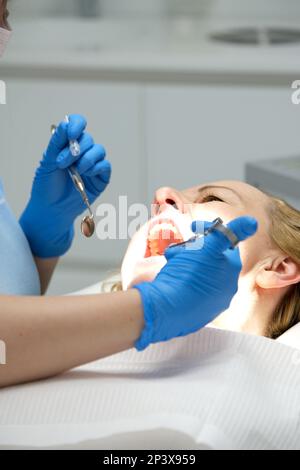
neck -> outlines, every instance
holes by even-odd
[[[245,279],[240,280],[237,294],[234,296],[228,309],[218,316],[213,323],[214,326],[223,329],[249,333],[262,336],[266,334],[267,328],[272,318],[273,313],[280,299],[279,289],[261,289],[256,286],[252,286],[249,290],[249,282]]]

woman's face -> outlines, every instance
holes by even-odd
[[[268,234],[268,218],[266,209],[269,201],[268,196],[252,186],[241,181],[220,181],[193,187],[181,191],[167,187],[162,187],[156,191],[154,201],[155,207],[154,216],[136,232],[129,245],[123,261],[121,270],[123,289],[127,289],[138,282],[152,281],[165,264],[166,260],[162,253],[169,244],[190,238],[193,234],[190,229],[192,220],[211,221],[217,217],[221,217],[225,224],[233,219],[242,215],[249,215],[255,217],[258,222],[258,230],[254,236],[239,244],[241,258],[243,266],[241,276],[252,271],[261,261],[267,257],[269,252],[272,248],[272,244]]]

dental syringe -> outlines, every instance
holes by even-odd
[[[223,224],[223,220],[219,217],[212,221],[211,226],[210,226],[206,229],[205,229],[203,233],[199,233],[185,241],[177,243],[170,244],[168,248],[172,248],[181,246],[185,246],[200,239],[201,238],[206,236],[213,231],[216,230],[224,234],[229,240],[231,244],[231,245],[230,249],[234,249],[237,245],[239,242],[239,240],[232,230],[231,230]]]

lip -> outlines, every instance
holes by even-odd
[[[122,282],[123,290],[126,290],[137,282],[152,281],[164,266],[167,262],[164,255],[160,255],[150,256],[145,258],[145,254],[147,246],[147,242],[150,230],[158,223],[165,220],[171,220],[173,224],[185,241],[194,235],[190,227],[192,219],[190,214],[180,212],[172,207],[159,214],[149,220],[133,235],[122,264],[121,271]]]

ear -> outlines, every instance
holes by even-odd
[[[266,289],[271,289],[285,287],[300,282],[300,266],[290,257],[283,257],[273,260],[261,267],[256,276],[256,282],[259,287]]]

